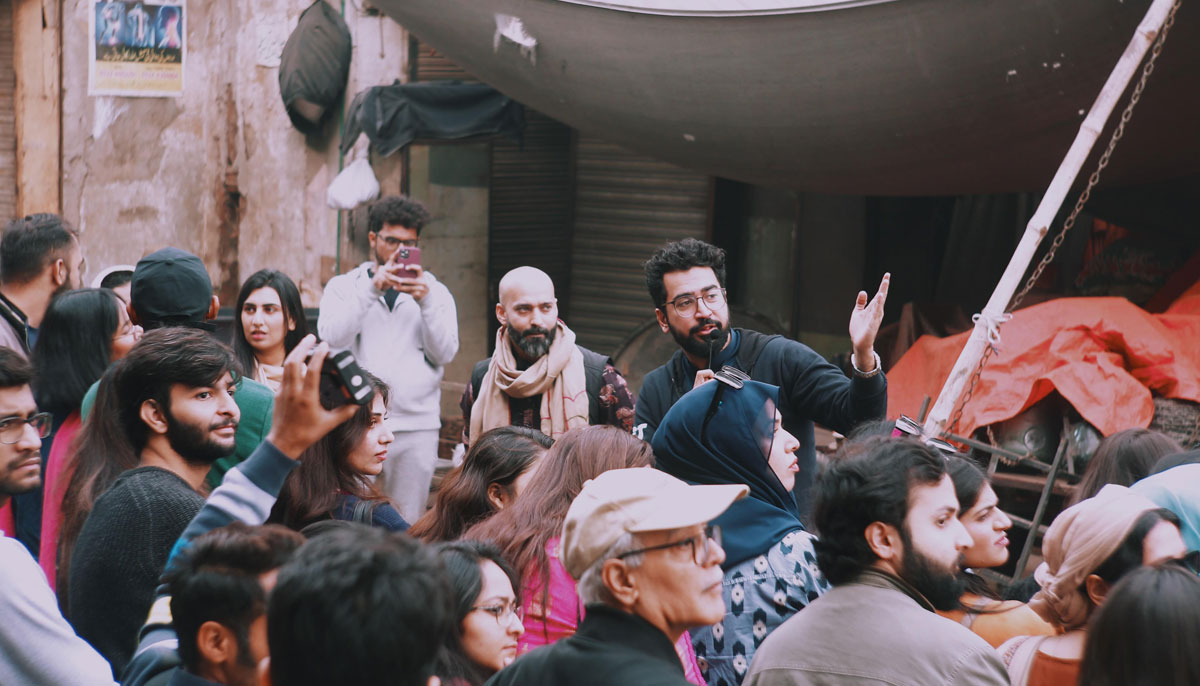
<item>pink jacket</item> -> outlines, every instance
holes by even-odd
[[[51,589],[55,589],[58,543],[61,521],[63,499],[69,478],[66,468],[66,464],[70,456],[70,448],[75,436],[81,427],[80,411],[74,411],[66,418],[55,433],[47,462],[43,467],[43,500],[41,538],[39,553],[39,563],[46,575]]]
[[[521,587],[525,633],[518,639],[519,655],[541,646],[550,644],[572,635],[584,615],[584,608],[576,594],[576,584],[560,561],[558,553],[559,539],[554,537],[547,543],[546,552],[549,557],[550,579],[547,609],[542,607],[542,581],[537,570],[527,570]],[[699,686],[706,686],[691,643],[690,633],[685,632],[675,644],[688,681]]]

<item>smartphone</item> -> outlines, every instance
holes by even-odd
[[[364,405],[371,401],[372,389],[362,369],[351,352],[342,351],[337,353],[331,353],[325,358],[320,374],[319,395],[321,403],[326,409],[330,410],[352,403]]]
[[[392,261],[397,264],[406,265],[420,265],[421,261],[421,251],[420,247],[401,247],[392,255]],[[420,273],[412,269],[403,269],[396,273],[402,278],[414,279],[419,277]]]

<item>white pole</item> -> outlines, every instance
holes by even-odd
[[[1158,36],[1176,0],[1154,0],[1120,59],[1099,94],[1047,190],[989,301],[978,318],[974,329],[944,385],[923,427],[927,436],[940,436],[988,346],[989,326],[997,326],[1047,231],[1120,98]]]

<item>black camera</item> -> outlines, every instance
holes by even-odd
[[[373,395],[371,386],[364,371],[358,364],[353,354],[349,350],[336,353],[330,353],[324,361],[320,374],[319,396],[322,406],[329,410],[352,403],[363,405],[369,403]]]

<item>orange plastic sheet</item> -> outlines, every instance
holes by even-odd
[[[1148,427],[1154,411],[1151,392],[1164,397],[1200,402],[1200,283],[1195,285],[1162,314],[1152,315],[1122,298],[1065,298],[1021,309],[1000,330],[1001,342],[985,368],[971,400],[966,405],[956,433],[968,435],[977,428],[1014,417],[1056,389],[1080,414],[1106,436],[1127,428]],[[970,331],[947,338],[924,336],[889,370],[889,417],[918,415],[924,396],[936,398],[968,338]]]

